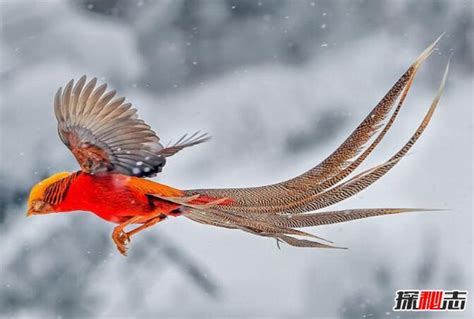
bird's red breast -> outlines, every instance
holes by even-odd
[[[178,197],[184,194],[180,190],[148,180],[138,178],[119,174],[113,174],[93,175],[84,173],[80,173],[70,184],[66,197],[57,207],[57,211],[72,211],[77,210],[90,211],[102,218],[114,222],[120,222],[128,218],[139,215],[147,215],[159,209],[162,214],[167,214],[179,207],[179,205],[150,198],[154,194],[165,196]]]

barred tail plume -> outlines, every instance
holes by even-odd
[[[187,209],[184,216],[199,223],[228,228],[239,229],[262,236],[271,237],[293,246],[303,247],[340,248],[330,244],[331,242],[295,228],[337,223],[376,216],[428,210],[413,208],[381,208],[353,209],[337,211],[315,212],[353,196],[366,188],[383,176],[403,158],[423,133],[429,123],[438,104],[445,85],[449,67],[448,63],[439,89],[426,115],[407,143],[386,162],[351,177],[351,175],[380,143],[396,119],[421,64],[430,56],[441,37],[440,35],[415,61],[355,130],[334,152],[319,164],[299,176],[280,183],[264,186],[248,188],[206,189],[184,190],[185,197],[162,198],[177,203]],[[207,198],[204,204],[198,199]],[[302,236],[312,240],[298,238]]]

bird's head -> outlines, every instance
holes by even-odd
[[[50,213],[55,212],[54,205],[45,201],[45,192],[47,187],[59,180],[71,174],[68,172],[61,172],[53,175],[41,181],[32,187],[29,197],[28,201],[28,205],[27,216],[35,215],[40,214],[46,214]]]

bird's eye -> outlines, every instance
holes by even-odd
[[[43,209],[44,203],[41,201],[37,201],[33,203],[33,209],[36,211],[41,211],[42,207]]]

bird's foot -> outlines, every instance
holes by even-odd
[[[114,229],[114,230],[112,234],[112,238],[118,250],[122,255],[127,256],[127,249],[128,249],[127,245],[130,241],[130,236],[125,232],[124,232],[122,227],[118,226]]]

